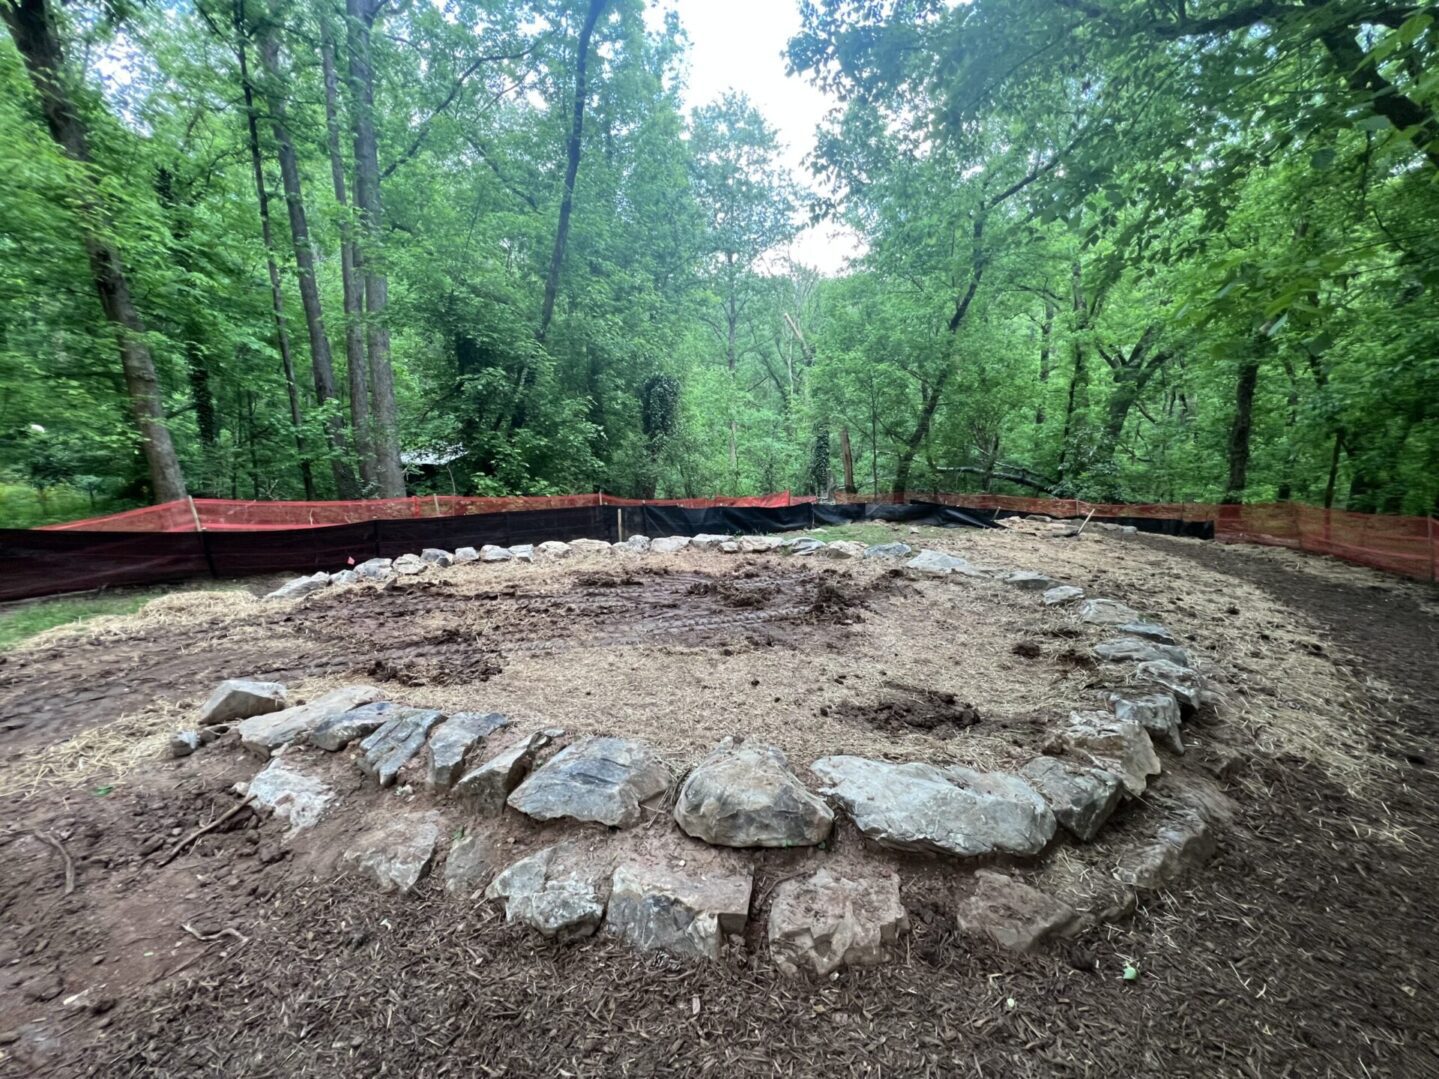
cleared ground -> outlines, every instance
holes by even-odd
[[[167,735],[221,677],[277,677],[305,696],[344,682],[371,681],[407,703],[510,711],[519,721],[646,738],[680,771],[729,733],[776,742],[799,770],[823,752],[1005,765],[1035,752],[1057,716],[1105,682],[1067,616],[992,582],[905,580],[884,565],[693,555],[468,568],[379,590],[327,591],[295,605],[262,604],[243,592],[175,594],[130,617],[99,619],[40,637],[0,658],[0,719],[4,732],[5,847],[0,863],[0,1063],[17,1074],[562,1074],[1439,1075],[1434,835],[1439,793],[1431,763],[1439,694],[1439,610],[1432,590],[1288,553],[1107,533],[1067,540],[1015,533],[882,531],[988,563],[1042,571],[1157,614],[1203,659],[1223,704],[1196,724],[1181,768],[1224,776],[1240,814],[1214,861],[1179,893],[1147,899],[1134,918],[1035,957],[1015,956],[954,932],[950,880],[967,869],[939,859],[909,859],[901,869],[914,930],[901,963],[816,983],[781,978],[758,939],[717,966],[639,955],[602,940],[558,948],[433,888],[410,900],[378,896],[302,855],[284,855],[268,826],[217,832],[165,867],[157,865],[175,839],[234,804],[225,789],[254,772],[255,761],[222,746],[179,763],[155,759]],[[797,864],[783,851],[759,870],[757,898]],[[841,857],[866,852],[851,830],[836,838]],[[63,988],[49,1000],[34,999],[52,970]]]

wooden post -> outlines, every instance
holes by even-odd
[[[193,497],[187,494],[186,499],[192,518],[196,532],[203,532],[204,530]]]
[[[618,538],[618,542],[623,542],[624,538],[622,523],[622,508],[616,506],[616,533]]]

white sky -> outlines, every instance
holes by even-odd
[[[651,0],[645,16],[652,27],[662,26],[665,11],[676,11],[689,38],[685,100],[689,107],[707,104],[732,88],[746,94],[776,130],[785,148],[781,159],[804,185],[811,188],[814,182],[804,162],[815,146],[814,130],[835,102],[805,79],[787,76],[783,53],[790,37],[801,28],[797,0]],[[848,258],[860,253],[860,239],[851,231],[828,223],[806,229],[791,248],[790,256],[827,274],[841,273]]]

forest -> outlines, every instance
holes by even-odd
[[[0,0],[0,524],[14,527],[187,495],[255,499],[351,499],[426,494],[542,494],[598,490],[647,498],[759,493],[987,491],[1122,501],[1301,502],[1364,511],[1428,515],[1439,502],[1439,6],[1354,0],[805,0],[784,62],[835,100],[802,176],[783,166],[776,130],[743,91],[745,57],[735,57],[736,90],[707,103],[685,100],[683,20],[621,0]],[[796,234],[817,222],[840,223],[860,236],[861,251],[842,272],[822,272],[789,254]]]

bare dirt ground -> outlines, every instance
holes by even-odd
[[[284,679],[306,696],[342,682],[370,681],[407,703],[506,710],[524,722],[647,738],[681,771],[727,733],[778,743],[800,772],[819,753],[852,752],[899,758],[1011,764],[1036,750],[1052,719],[1112,685],[1067,616],[988,581],[907,581],[882,566],[692,555],[466,569],[381,590],[329,591],[294,604],[260,604],[244,593],[176,595],[130,617],[54,633],[0,659],[0,719],[23,725],[2,735],[0,775],[0,1075],[840,1075],[1439,1076],[1439,867],[1433,846],[1439,807],[1433,748],[1439,704],[1439,607],[1434,590],[1287,552],[1107,533],[1068,541],[1018,533],[949,531],[923,539],[981,562],[1043,571],[1159,615],[1204,660],[1222,703],[1194,720],[1173,775],[1222,776],[1238,814],[1214,861],[1175,892],[1143,898],[1136,916],[1035,956],[1017,956],[955,931],[954,896],[970,869],[942,859],[897,859],[914,930],[896,964],[817,982],[782,978],[765,954],[760,923],[718,964],[638,954],[605,939],[557,947],[430,883],[409,899],[379,895],[335,869],[336,830],[298,851],[280,845],[281,830],[244,812],[163,866],[175,842],[236,804],[227,789],[258,763],[223,744],[177,763],[156,758],[166,736],[220,678],[249,674]],[[757,866],[755,906],[804,856],[775,851]],[[877,855],[847,827],[830,853],[843,859]],[[511,824],[508,840],[523,852],[547,827]],[[353,774],[345,795],[383,805]],[[1116,829],[1143,827],[1139,806]]]

